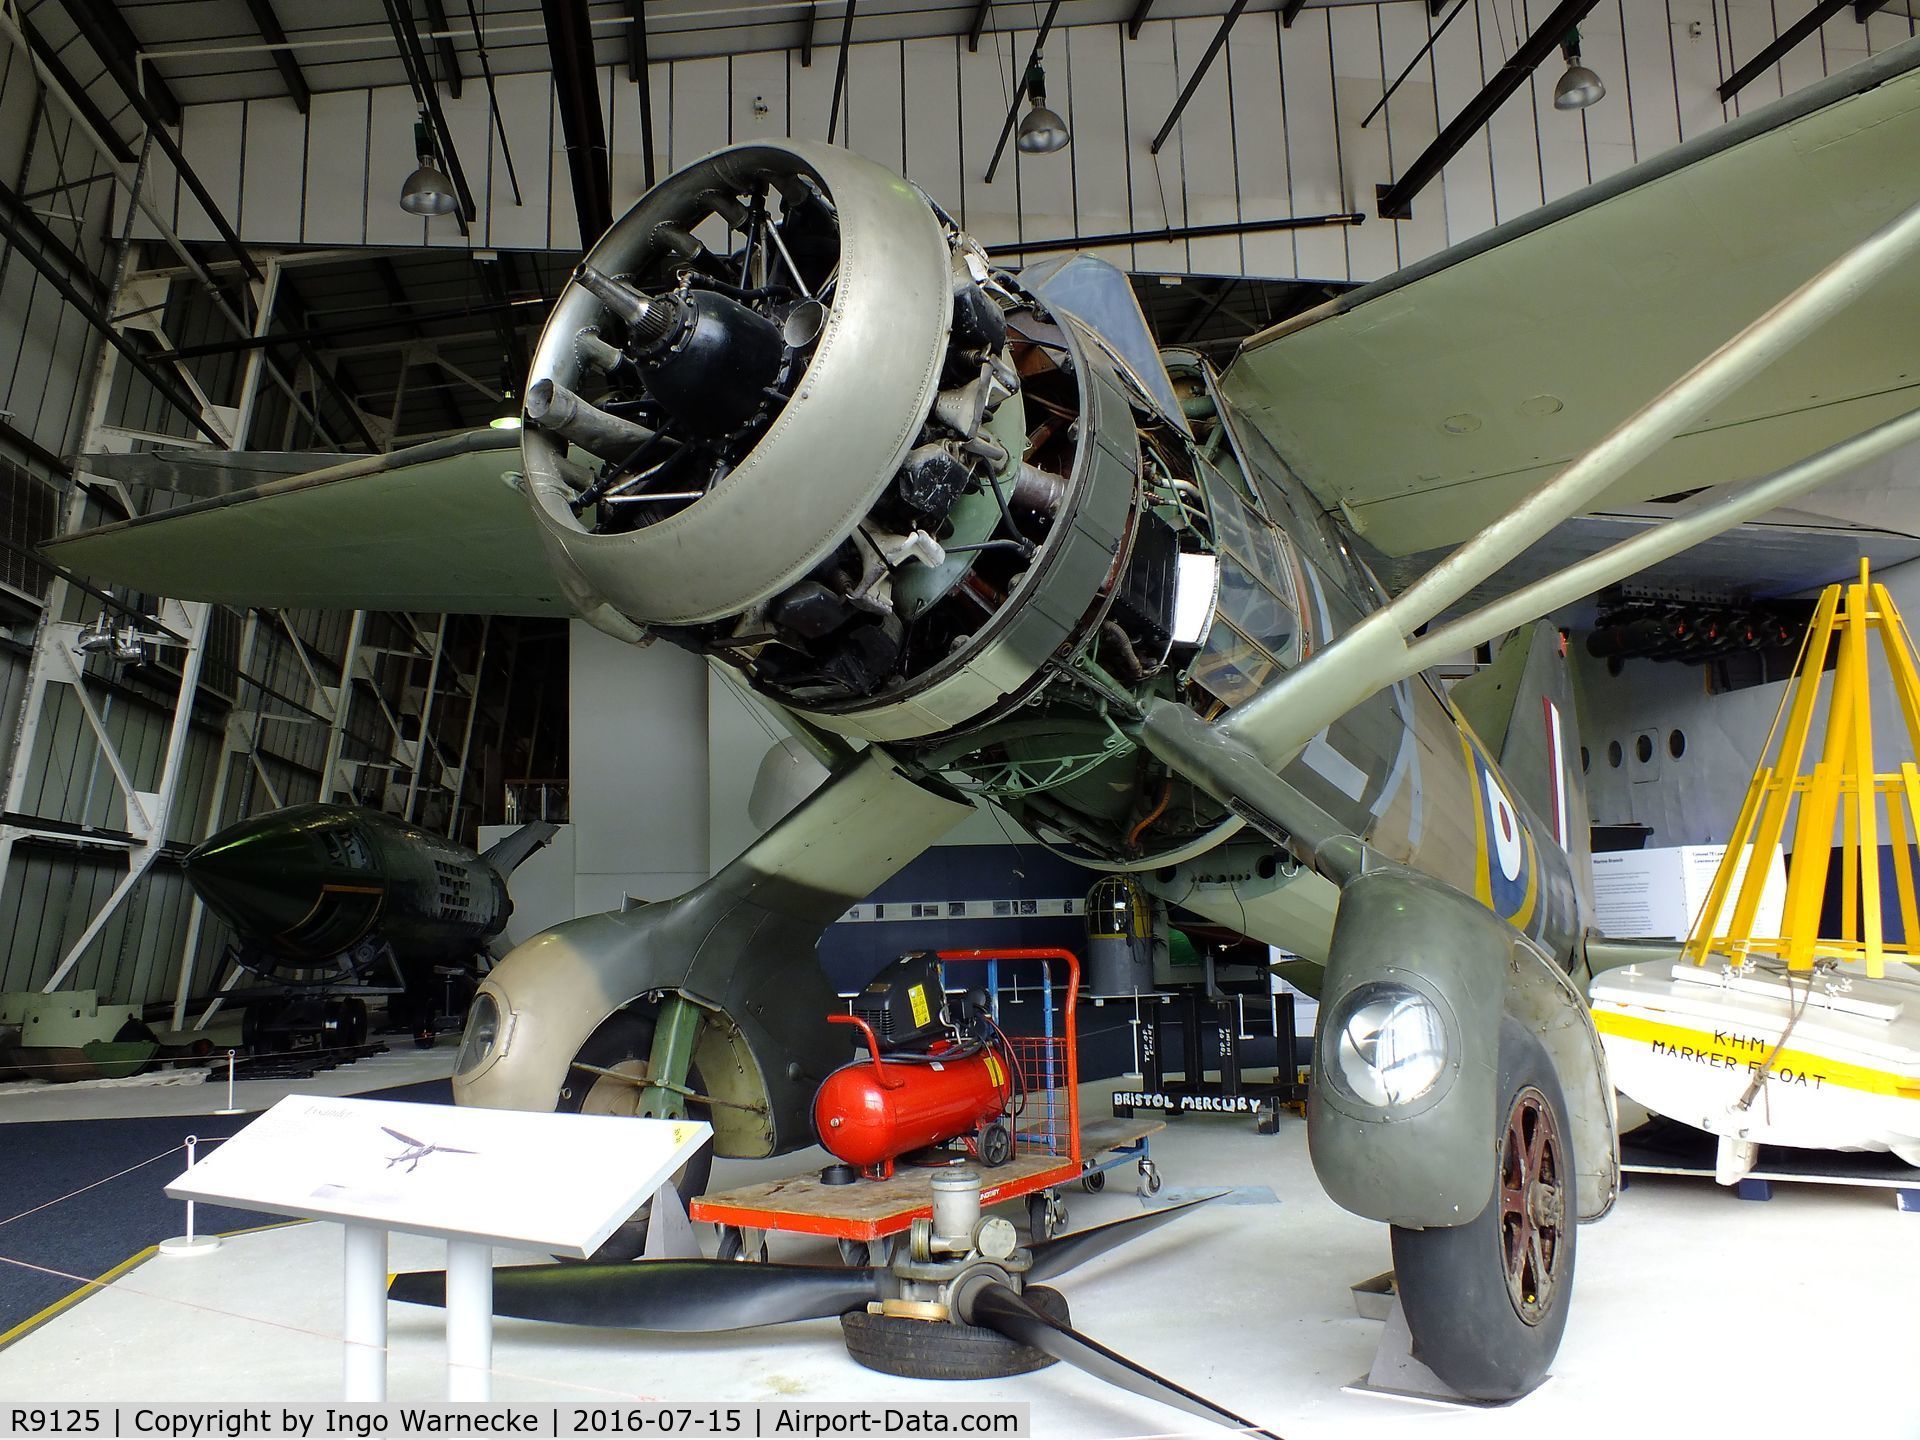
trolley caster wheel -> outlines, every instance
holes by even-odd
[[[891,1240],[883,1238],[871,1242],[842,1238],[837,1243],[842,1262],[850,1267],[868,1267],[883,1268],[889,1264],[891,1259]]]
[[[1143,1198],[1153,1196],[1160,1192],[1163,1183],[1161,1175],[1152,1161],[1140,1161],[1139,1172],[1138,1192]]]
[[[716,1256],[720,1260],[767,1263],[769,1257],[768,1246],[764,1237],[760,1239],[756,1250],[751,1250],[747,1247],[744,1232],[739,1226],[722,1226]]]
[[[1081,1183],[1083,1190],[1089,1193],[1097,1193],[1105,1189],[1106,1181],[1106,1175],[1104,1171],[1098,1170],[1092,1170],[1084,1174],[1081,1178]]]
[[[1005,1164],[1012,1158],[1014,1146],[1012,1132],[1004,1121],[996,1120],[981,1128],[976,1143],[977,1155],[982,1165],[989,1168],[995,1168]]]
[[[1068,1218],[1068,1210],[1055,1191],[1050,1190],[1030,1195],[1028,1202],[1029,1229],[1034,1242],[1050,1239],[1065,1228]]]

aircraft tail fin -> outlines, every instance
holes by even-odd
[[[1589,818],[1582,767],[1579,726],[1564,639],[1552,623],[1541,619],[1507,637],[1491,665],[1454,685],[1450,697],[1497,760],[1501,771],[1568,854],[1585,913],[1592,913]]]
[[[503,876],[511,875],[530,855],[550,842],[560,827],[548,821],[533,821],[525,824],[482,853],[481,859]]]

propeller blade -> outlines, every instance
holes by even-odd
[[[1159,1227],[1187,1211],[1220,1198],[1229,1191],[1222,1191],[1064,1235],[1030,1246],[1033,1262],[1027,1278],[1036,1282],[1052,1278],[1082,1263]]]
[[[1129,1360],[1066,1325],[1053,1321],[1008,1287],[993,1281],[974,1291],[967,1303],[967,1322],[994,1330],[1021,1344],[1028,1345],[1118,1387],[1255,1436],[1281,1440],[1276,1434]]]
[[[544,1264],[494,1269],[494,1314],[538,1321],[678,1333],[720,1332],[802,1320],[828,1318],[861,1308],[879,1295],[875,1270],[707,1260],[660,1261],[614,1264]],[[445,1272],[427,1271],[396,1275],[388,1286],[390,1299],[436,1306],[445,1304]]]

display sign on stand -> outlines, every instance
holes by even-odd
[[[446,1299],[450,1400],[485,1400],[490,1394],[493,1247],[583,1258],[589,1255],[712,1136],[704,1122],[494,1110],[346,1098],[288,1096],[166,1187],[167,1195],[345,1225],[345,1399],[385,1400],[388,1233],[397,1230],[447,1241]]]

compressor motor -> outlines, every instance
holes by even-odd
[[[823,1148],[872,1179],[888,1178],[898,1157],[963,1138],[974,1159],[992,1168],[1006,1163],[1014,1154],[1014,1124],[1025,1089],[1011,1045],[993,1018],[986,994],[978,989],[957,997],[945,994],[938,959],[918,951],[889,964],[854,1000],[851,1015],[830,1014],[827,1021],[859,1029],[867,1054],[829,1075],[814,1098],[814,1126]]]

